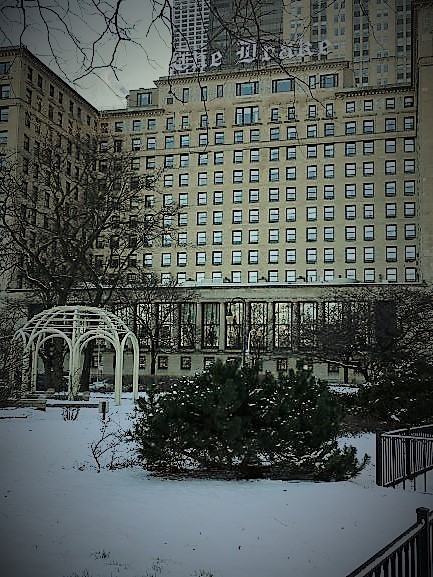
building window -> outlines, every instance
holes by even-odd
[[[250,106],[248,107],[237,107],[235,114],[235,123],[240,126],[256,124],[259,120],[259,110],[257,106]]]
[[[292,264],[296,263],[296,249],[286,249],[286,263],[288,264]]]
[[[363,237],[365,241],[369,241],[374,240],[374,225],[364,225],[363,229],[364,233],[364,235]]]
[[[307,242],[313,242],[317,241],[317,228],[315,227],[307,227],[306,232],[306,238]]]
[[[351,263],[356,262],[356,248],[352,247],[347,247],[345,250],[345,262],[347,263]]]
[[[317,186],[307,186],[307,196],[306,194],[307,200],[316,200],[317,198]]]
[[[338,87],[338,74],[323,74],[325,75],[320,75],[320,87],[323,88],[329,88]]]
[[[306,210],[306,220],[309,221],[316,221],[317,219],[317,207],[307,207]]]
[[[315,124],[311,125],[307,125],[307,138],[316,138],[318,134],[317,129],[317,125]]]
[[[386,278],[387,282],[392,283],[398,282],[397,281],[397,269],[395,268],[386,268]]]
[[[334,123],[325,123],[324,126],[324,135],[325,137],[334,136],[335,134],[335,127]]]
[[[356,134],[356,123],[355,121],[345,122],[345,134],[347,135],[351,135]]]
[[[256,229],[249,231],[249,244],[258,244],[259,240],[259,231]]]
[[[374,262],[375,258],[374,247],[364,247],[364,262],[368,263],[373,262]]]
[[[324,227],[323,232],[324,241],[327,242],[333,242],[335,238],[334,227]]]
[[[364,120],[363,123],[363,133],[365,134],[374,133],[374,121],[372,120]]]
[[[180,138],[180,147],[183,148],[188,148],[190,144],[190,142],[189,135],[181,135]]]
[[[279,127],[274,127],[270,129],[270,141],[276,141],[280,139],[280,132]]]
[[[412,174],[415,173],[415,160],[413,159],[405,159],[404,162],[404,173],[408,173]]]
[[[248,82],[236,83],[236,96],[246,96],[258,94],[259,90],[259,83],[256,81],[250,81],[252,82]]]
[[[356,176],[356,163],[346,163],[345,166],[345,176],[348,177],[352,177]]]
[[[391,225],[386,225],[386,239],[389,240],[396,240],[397,238],[397,225],[393,224]]]
[[[365,268],[364,271],[364,282],[375,282],[375,269],[371,268]]]
[[[404,205],[404,215],[407,219],[409,217],[413,217],[416,215],[415,208],[415,203],[413,202],[405,202]]]
[[[394,160],[387,160],[389,161],[385,161],[385,174],[387,175],[396,174],[396,161]]]
[[[290,92],[294,90],[295,82],[294,78],[284,78],[286,79],[281,79],[273,80],[272,83],[272,91],[273,93],[284,92]]]
[[[405,181],[404,184],[404,195],[414,195],[415,193],[415,181]]]
[[[385,121],[385,132],[395,132],[396,130],[396,119],[394,118],[386,118]]]
[[[331,263],[329,262],[334,262],[335,259],[334,254],[334,249],[332,248],[324,248],[324,262]]]
[[[416,225],[414,224],[406,224],[405,227],[405,239],[410,240],[416,238]]]
[[[357,152],[356,149],[356,142],[348,142],[346,143],[345,144],[345,156],[355,156]]]
[[[334,220],[334,206],[325,206],[324,209],[324,220],[326,221],[330,221]]]

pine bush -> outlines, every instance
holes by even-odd
[[[340,450],[336,441],[342,416],[340,408],[325,386],[306,371],[291,371],[276,378],[269,373],[261,376],[251,367],[240,368],[235,364],[217,362],[206,371],[190,379],[183,379],[173,385],[169,391],[161,392],[155,387],[150,388],[145,397],[139,397],[134,428],[134,436],[143,465],[149,470],[167,473],[198,474],[196,472],[228,474],[241,478],[264,477],[292,478],[302,476],[325,479],[349,478],[358,472],[366,462],[358,463],[355,448]]]

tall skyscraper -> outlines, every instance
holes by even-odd
[[[355,86],[374,86],[411,82],[412,0],[355,0],[348,2],[341,0],[330,2],[323,0],[266,0],[254,2],[242,0],[197,0],[175,0],[173,25],[174,31],[173,40],[174,56],[171,68],[173,74],[191,73],[212,68],[242,68],[279,65],[284,66],[317,60],[344,60],[353,63],[353,81]]]

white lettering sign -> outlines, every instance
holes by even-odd
[[[238,58],[233,64],[251,64],[256,61],[267,62],[271,61],[278,62],[285,62],[299,57],[328,56],[333,47],[332,43],[326,39],[318,42],[315,48],[311,42],[304,41],[303,37],[299,37],[297,41],[292,42],[288,44],[274,45],[264,45],[261,49],[256,42],[245,40],[239,41],[238,48],[235,53]],[[219,68],[223,63],[223,56],[219,50],[212,53],[208,54],[206,50],[201,50],[193,51],[184,50],[175,52],[170,65],[170,72],[174,74],[179,73],[202,72],[208,68]]]

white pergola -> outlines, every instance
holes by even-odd
[[[111,344],[115,352],[115,404],[119,405],[121,401],[123,365],[125,347],[128,341],[132,344],[133,354],[133,397],[135,401],[138,396],[139,347],[137,337],[128,327],[123,320],[116,315],[104,309],[86,306],[58,306],[41,312],[34,316],[21,328],[16,332],[16,338],[21,338],[24,345],[24,359],[31,358],[31,389],[36,390],[37,370],[37,362],[39,351],[45,342],[54,338],[61,338],[67,343],[69,351],[69,367],[68,396],[72,400],[78,392],[82,360],[81,356],[87,344],[93,340],[102,339]]]

